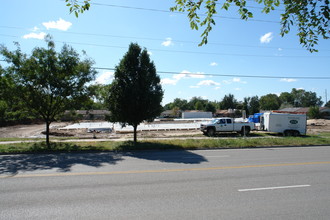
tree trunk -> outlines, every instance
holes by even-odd
[[[134,145],[136,145],[137,141],[137,125],[135,125],[133,126],[134,130]]]
[[[49,150],[51,148],[50,143],[49,136],[49,132],[50,122],[46,121],[46,143]]]

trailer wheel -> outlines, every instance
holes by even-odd
[[[207,131],[207,135],[211,137],[215,135],[215,129],[213,128],[208,128]]]
[[[290,130],[285,130],[283,133],[284,136],[289,137],[287,136],[292,136],[293,134],[294,133]]]
[[[241,131],[241,135],[244,136],[248,135],[250,132],[250,127],[242,127]]]
[[[294,137],[296,137],[300,135],[300,132],[296,130],[295,129],[292,133]]]

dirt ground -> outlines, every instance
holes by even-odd
[[[115,139],[128,138],[133,137],[133,133],[88,133],[86,129],[65,130],[61,130],[57,129],[67,126],[71,123],[57,122],[51,124],[51,135],[59,137],[78,137],[83,139],[100,138],[106,138]],[[45,131],[45,124],[34,124],[32,125],[20,125],[4,127],[0,127],[0,138],[43,138],[45,134],[41,134]],[[202,133],[198,130],[182,130],[180,131],[150,131],[138,132],[138,137],[146,138],[151,137],[160,137],[158,138],[169,137],[184,136],[188,137],[190,136],[194,136]],[[330,120],[320,119],[307,120],[307,134],[315,134],[323,132],[330,132]]]

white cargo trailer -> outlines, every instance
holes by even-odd
[[[305,114],[287,114],[279,113],[267,112],[262,115],[260,121],[260,126],[261,130],[272,132],[281,133],[285,136],[293,136],[304,135],[306,134],[307,126],[307,118]]]

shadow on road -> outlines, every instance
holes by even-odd
[[[148,160],[161,161],[159,162],[170,163],[199,164],[203,162],[207,162],[207,159],[200,155],[186,150],[179,146],[171,144],[166,144],[154,142],[145,142],[135,145],[131,142],[125,142],[116,149],[118,153],[110,152],[97,152],[97,148],[95,146],[95,152],[74,152],[75,151],[79,151],[79,147],[75,145],[63,145],[58,144],[57,148],[52,149],[55,151],[63,151],[59,153],[47,152],[48,149],[43,149],[38,145],[34,146],[37,154],[0,155],[0,174],[9,174],[14,175],[20,172],[43,170],[58,169],[59,172],[69,172],[74,165],[84,165],[94,167],[101,167],[107,164],[114,165],[123,160],[125,156]],[[68,153],[64,151],[68,149]],[[70,152],[71,150],[75,153]]]
[[[158,161],[166,163],[173,163],[194,164],[199,164],[203,162],[207,162],[207,159],[200,155],[184,150],[175,150],[171,151],[155,151],[143,152],[135,151],[128,153],[125,154],[125,156],[128,156],[137,158],[141,159]]]
[[[195,164],[199,164],[203,162],[207,162],[207,159],[200,155],[184,149],[184,148],[174,144],[168,144],[156,142],[138,142],[135,146],[133,142],[127,142],[120,146],[120,147],[125,153],[122,155],[142,159],[158,161],[166,163],[174,163]]]
[[[24,171],[47,170],[57,168],[61,172],[69,172],[71,169],[71,167],[78,164],[83,165],[95,167],[100,167],[104,164],[115,164],[122,159],[121,155],[116,156],[116,155],[108,153],[56,153],[54,154],[33,154],[11,155],[6,155],[0,156],[0,174],[10,174],[14,175],[20,171]]]

